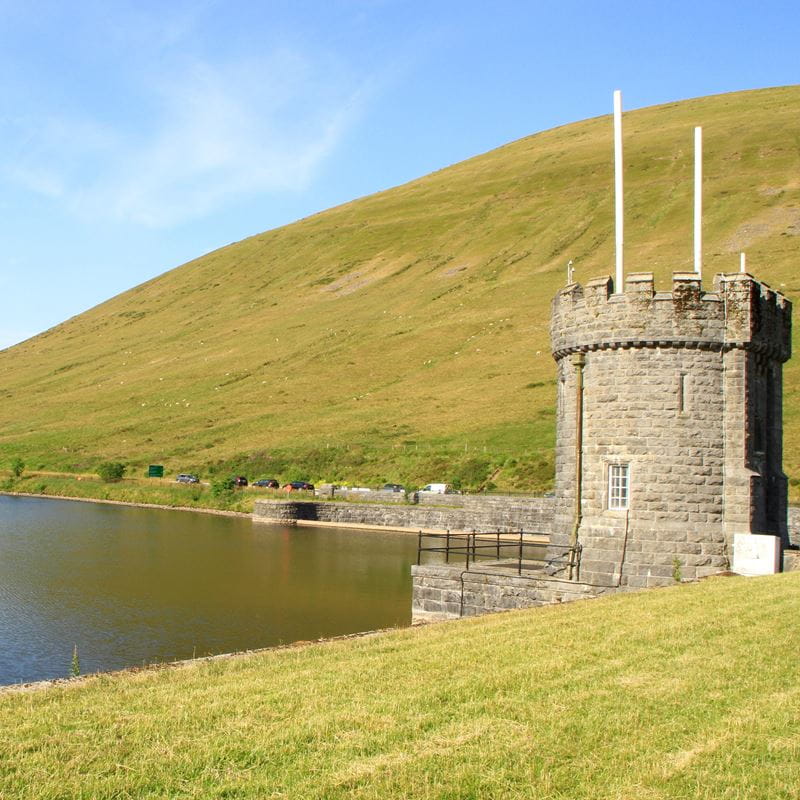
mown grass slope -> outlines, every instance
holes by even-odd
[[[717,578],[701,583],[562,606],[546,607],[358,639],[267,652],[172,669],[96,677],[69,687],[0,694],[0,796],[23,800],[54,798],[346,798],[525,798],[610,798],[767,798],[775,800],[797,798],[800,779],[800,692],[794,667],[800,645],[800,572],[765,578]]]
[[[282,471],[282,477],[418,481],[458,479],[472,486],[491,480],[503,488],[540,489],[551,475],[554,434],[554,365],[549,351],[548,328],[550,298],[564,282],[566,261],[573,258],[578,281],[613,272],[612,121],[604,116],[540,133],[388,191],[373,195],[218,250],[143,284],[0,355],[0,463],[20,454],[31,467],[81,471],[108,457],[137,466],[156,461],[176,470],[251,463],[251,473]],[[632,112],[625,115],[626,269],[654,271],[665,289],[670,271],[690,267],[692,252],[692,127],[703,124],[705,145],[705,276],[738,269],[738,252],[746,249],[750,270],[795,300],[800,292],[797,264],[800,223],[800,86],[701,98]],[[790,362],[785,383],[787,470],[800,478],[800,370]]]

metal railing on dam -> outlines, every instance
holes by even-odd
[[[540,571],[549,566],[564,567],[577,564],[580,556],[579,546],[556,554],[548,553],[548,537],[542,534],[519,531],[515,533],[503,532],[453,532],[449,530],[443,533],[418,531],[417,566],[422,565],[424,554],[437,554],[440,563],[450,564],[454,560],[464,559],[465,571],[480,561],[482,565],[502,569],[511,569],[522,575],[523,571]]]

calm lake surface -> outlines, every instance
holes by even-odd
[[[46,499],[0,496],[0,685],[68,676],[73,649],[77,644],[82,673],[253,648],[411,623],[410,565],[416,557],[416,537],[409,534],[322,528],[272,526],[240,518]]]

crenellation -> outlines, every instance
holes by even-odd
[[[603,277],[589,281],[584,292],[575,283],[560,292],[554,300],[553,314],[554,352],[562,348],[569,350],[609,349],[613,348],[683,346],[690,349],[742,345],[758,351],[774,347],[777,339],[784,356],[788,358],[791,305],[785,297],[755,281],[752,276],[739,274],[717,276],[714,292],[703,292],[695,273],[675,273],[672,292],[653,292],[650,273],[636,273],[628,277],[624,293],[614,294],[611,277]],[[584,341],[574,341],[578,329]],[[720,336],[726,328],[726,337]]]

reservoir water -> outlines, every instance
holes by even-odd
[[[69,675],[73,648],[77,646],[82,673],[86,673],[253,648],[410,623],[411,585],[409,568],[416,556],[416,537],[408,534],[323,528],[271,526],[234,517],[46,499],[0,496],[0,685]]]

